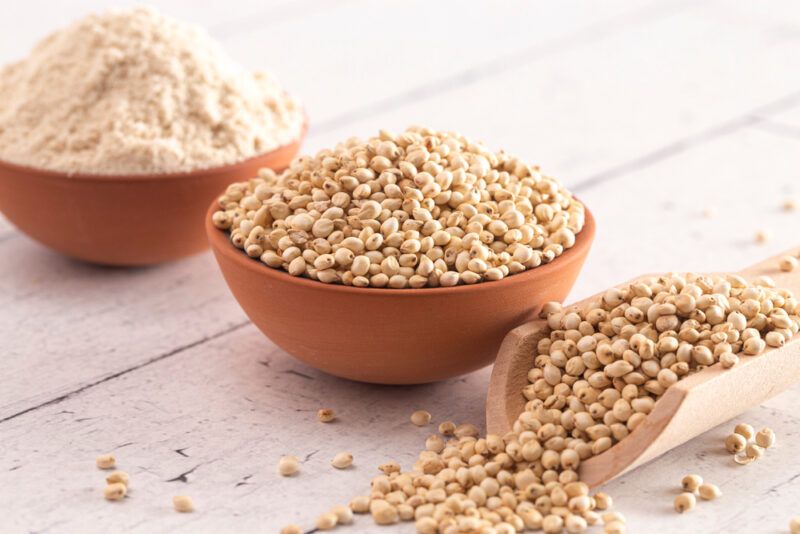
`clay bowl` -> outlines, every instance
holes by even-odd
[[[259,168],[266,167],[281,170],[287,166],[298,150],[303,136],[297,141],[256,157],[228,166],[183,173],[152,175],[106,175],[68,174],[31,168],[0,162],[0,211],[21,231],[48,247],[71,257],[94,263],[119,266],[147,265],[173,260],[202,251],[208,244],[201,221],[209,202],[231,183],[254,177]]]
[[[503,338],[509,330],[534,318],[544,303],[551,300],[563,301],[572,287],[587,255],[595,233],[595,221],[587,209],[585,228],[578,234],[575,245],[549,264],[494,282],[448,288],[402,289],[357,288],[330,284],[292,276],[249,257],[230,243],[228,234],[214,227],[210,218],[216,207],[212,205],[206,218],[206,228],[213,251],[231,291],[253,323],[279,347],[308,365],[337,376],[359,381],[384,384],[412,384],[438,381],[472,371],[492,363]]]

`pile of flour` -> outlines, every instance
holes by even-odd
[[[71,173],[112,174],[172,173],[212,167],[233,163],[268,151],[299,138],[304,126],[304,111],[269,75],[247,72],[237,65],[204,30],[166,17],[149,7],[95,14],[50,35],[36,45],[29,57],[0,69],[0,159],[16,164]]]

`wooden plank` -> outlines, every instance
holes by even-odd
[[[487,373],[483,371],[466,378],[431,386],[386,388],[343,381],[318,373],[269,348],[261,334],[250,326],[95,388],[83,394],[2,424],[4,445],[0,454],[0,499],[7,511],[3,524],[12,530],[41,530],[56,524],[61,531],[89,531],[111,528],[142,532],[158,530],[276,531],[278,526],[290,520],[309,525],[309,518],[365,489],[378,461],[397,459],[407,465],[431,429],[417,428],[408,421],[412,410],[428,408],[437,419],[480,420]],[[118,466],[132,473],[131,495],[124,503],[109,503],[102,500],[103,474],[92,465],[96,454],[112,451],[118,459]],[[279,477],[274,469],[280,454],[295,454],[304,459],[301,475],[291,479]],[[193,496],[199,512],[182,516],[171,510],[171,495],[184,493]],[[345,448],[355,454],[355,468],[337,472],[329,464],[332,457]],[[339,421],[326,425],[316,422],[316,411],[323,406],[335,408]],[[31,481],[47,480],[50,472],[49,482],[35,495]],[[296,499],[303,493],[309,499],[303,505]]]
[[[252,20],[258,20],[263,25],[267,25],[271,17],[285,19],[303,14],[299,12],[292,13],[288,8],[294,4],[308,12],[335,4],[335,0],[238,0],[234,5],[205,0],[188,3],[171,0],[157,0],[148,3],[166,14],[180,19],[207,27],[212,32],[222,33],[221,37]],[[18,10],[12,24],[5,24],[0,35],[0,65],[10,61],[23,58],[35,43],[49,33],[93,12],[103,12],[109,9],[109,4],[100,0],[75,0],[55,3],[39,0],[31,0]],[[133,0],[123,0],[114,3],[114,8],[127,8],[142,4]]]
[[[378,463],[393,459],[410,466],[429,429],[415,428],[407,419],[412,409],[428,408],[438,420],[451,417],[459,421],[479,419],[487,372],[473,373],[464,380],[417,388],[391,388],[391,401],[387,403],[387,389],[341,381],[312,371],[278,353],[268,353],[259,333],[249,327],[104,385],[77,397],[6,423],[0,463],[3,473],[0,497],[12,512],[5,519],[12,530],[39,530],[55,524],[62,531],[93,531],[110,527],[145,532],[157,529],[212,532],[222,530],[253,531],[266,528],[274,530],[292,520],[310,528],[314,517],[353,495],[364,493]],[[684,519],[674,515],[670,506],[680,479],[686,472],[699,472],[722,488],[725,495],[721,502],[699,507],[691,525],[699,532],[718,532],[720,506],[727,510],[741,509],[746,502],[770,500],[769,524],[782,525],[800,494],[797,486],[787,483],[797,472],[790,441],[800,420],[788,412],[758,407],[739,418],[757,426],[772,426],[780,443],[760,463],[757,470],[734,465],[721,444],[733,423],[724,424],[607,487],[637,532],[657,524],[669,529]],[[94,456],[111,450],[133,478],[131,496],[119,505],[102,501],[103,473],[92,466]],[[274,470],[278,456],[292,453],[304,459],[300,476],[289,479],[279,477]],[[170,508],[171,495],[190,494],[199,508],[192,516],[175,514]],[[334,472],[328,462],[343,449],[355,454],[355,468]],[[334,407],[340,415],[339,422],[323,426],[314,419],[320,406]],[[761,516],[745,515],[738,522],[756,532]],[[360,519],[352,532],[371,532],[375,528],[368,519]],[[796,388],[782,396],[787,404],[800,401],[800,389]],[[163,377],[181,375],[180,387],[170,387]],[[399,532],[412,532],[408,524]],[[726,524],[735,524],[726,513]],[[33,481],[48,480],[43,486]]]
[[[623,281],[644,273],[674,270],[734,271],[800,244],[795,229],[800,219],[800,211],[786,212],[780,207],[784,199],[800,192],[796,179],[796,156],[800,142],[752,128],[747,128],[729,136],[706,143],[668,160],[613,182],[613,186],[588,189],[582,197],[597,219],[598,233],[583,272],[592,274],[578,278],[575,295],[590,295],[590,288],[601,289],[596,280]],[[768,230],[774,237],[763,245],[756,244],[755,235],[761,229]],[[705,208],[714,208],[718,214],[711,218],[703,217]]]
[[[760,120],[753,126],[762,130],[776,135],[793,139],[800,140],[800,107],[796,107],[776,116],[757,116]]]
[[[535,161],[568,183],[576,184],[648,153],[658,158],[660,150],[674,142],[742,118],[800,90],[800,71],[785,68],[797,54],[796,42],[772,40],[762,26],[741,27],[688,10],[637,26],[587,46],[544,57],[533,63],[462,87],[432,94],[404,106],[386,110],[309,139],[307,149],[313,151],[351,135],[369,136],[379,128],[400,129],[412,123],[426,123],[435,127],[459,130]]]
[[[270,529],[294,520],[309,527],[317,514],[357,492],[364,492],[376,464],[392,458],[408,467],[430,429],[411,427],[406,418],[416,408],[430,409],[436,418],[481,421],[487,370],[443,384],[416,388],[379,388],[335,380],[295,363],[250,327],[227,292],[208,254],[159,268],[131,271],[97,269],[59,258],[23,238],[0,242],[0,337],[3,346],[0,376],[11,377],[0,391],[0,419],[44,405],[1,423],[0,496],[9,530],[106,531],[114,529],[212,531]],[[546,53],[528,66],[504,71],[476,83],[468,77],[460,89],[422,93],[405,105],[312,138],[308,148],[318,148],[353,133],[366,135],[383,126],[398,128],[415,121],[462,129],[540,162],[571,184],[741,116],[800,87],[791,65],[798,45],[775,37],[773,20],[718,20],[711,11],[693,9],[553,56]],[[666,154],[638,170],[634,164],[605,187],[588,188],[580,194],[597,215],[600,234],[573,295],[576,299],[637,273],[665,269],[736,269],[798,242],[791,231],[799,215],[781,212],[777,207],[784,195],[796,193],[796,139],[742,122],[723,134],[694,140],[685,150]],[[491,16],[479,7],[473,26],[443,11],[434,20],[455,22],[408,43],[402,30],[417,27],[420,9],[405,15],[406,26],[387,26],[377,11],[360,5],[309,18],[307,26],[284,20],[264,33],[231,38],[234,55],[250,64],[276,65],[290,88],[301,87],[315,118],[415,88],[415,73],[451,76],[478,60],[497,58],[500,50],[540,42],[525,17],[510,17],[507,37],[447,42]],[[732,465],[719,444],[731,425],[723,425],[615,483],[609,489],[635,531],[689,529],[701,532],[783,530],[800,496],[792,478],[800,474],[790,442],[797,433],[796,408],[800,395],[797,388],[741,418],[778,431],[779,446],[753,469]],[[723,500],[702,505],[689,516],[676,516],[670,507],[681,475],[695,470],[723,488]],[[112,449],[135,478],[130,499],[118,506],[101,500],[103,473],[93,468],[94,455]],[[553,38],[575,29],[583,2],[542,16],[541,30]],[[273,474],[277,456],[288,453],[309,456],[298,479],[282,479]],[[173,513],[169,500],[176,492],[195,496],[199,512],[186,516]],[[341,449],[356,455],[355,470],[335,473],[327,463]],[[320,406],[331,406],[341,413],[341,422],[323,427],[313,417]],[[32,31],[67,19],[49,5]],[[760,227],[772,228],[776,238],[762,247],[752,244],[752,235]],[[22,34],[0,34],[2,55]],[[795,125],[793,109],[769,118]],[[358,17],[381,22],[353,32]],[[371,522],[361,519],[353,532],[374,532]],[[704,220],[700,212],[715,204],[718,217]],[[402,48],[398,63],[378,63]],[[522,42],[519,22],[535,40]],[[186,483],[166,481],[189,471]],[[433,50],[439,61],[418,62]],[[298,50],[302,63],[287,59]],[[398,2],[388,8],[399,17]]]
[[[431,428],[415,428],[407,420],[413,409],[430,409],[436,420],[483,421],[483,396],[489,379],[487,370],[441,384],[417,387],[385,388],[342,381],[311,370],[272,347],[251,325],[90,388],[62,401],[1,423],[5,443],[0,455],[0,502],[9,503],[11,528],[40,529],[53,525],[68,532],[120,528],[143,531],[158,529],[200,531],[273,529],[294,521],[310,527],[315,515],[365,489],[377,463],[396,458],[407,468]],[[650,168],[616,180],[613,188],[587,190],[585,201],[595,210],[600,231],[584,275],[574,293],[577,299],[636,273],[666,269],[736,269],[797,242],[789,230],[798,216],[774,209],[797,149],[796,141],[748,128],[687,151]],[[692,528],[698,532],[721,532],[736,525],[748,531],[784,528],[800,495],[800,486],[788,482],[800,473],[791,443],[799,422],[794,409],[800,401],[800,386],[739,418],[758,427],[772,426],[779,442],[755,468],[734,465],[722,450],[722,439],[733,423],[726,423],[611,484],[608,488],[633,530]],[[693,470],[723,488],[723,499],[697,507],[689,523],[670,509],[681,476]],[[92,466],[94,455],[112,450],[133,477],[131,498],[118,505],[102,501],[102,474]],[[274,474],[276,460],[285,453],[305,458],[299,478],[285,479]],[[199,511],[189,517],[170,511],[170,496],[181,492],[194,496]],[[355,455],[355,469],[341,472],[329,468],[330,457],[344,449]],[[751,244],[750,234],[760,225],[775,227],[775,240],[761,247]],[[325,426],[315,421],[316,409],[331,406],[341,415],[339,422]],[[758,168],[761,201],[732,184],[746,184]],[[769,515],[728,511],[749,509],[750,501],[769,506]],[[716,219],[702,219],[701,210],[712,203],[720,210]],[[374,532],[371,522],[360,518],[352,532]],[[185,482],[167,482],[188,472]],[[398,532],[413,532],[409,524]]]
[[[600,4],[586,0],[572,0],[546,4],[530,2],[472,2],[467,10],[458,2],[393,1],[380,3],[352,2],[326,12],[320,11],[270,27],[269,31],[257,34],[232,35],[225,41],[226,49],[247,65],[274,71],[287,88],[303,100],[309,113],[312,130],[351,122],[351,117],[371,113],[397,97],[414,100],[416,96],[489,76],[492,69],[507,69],[541,56],[554,56],[566,48],[587,46],[592,42],[637,25],[646,25],[671,12],[690,8],[689,4],[659,1],[637,4],[616,0]],[[281,54],[269,53],[281,49]]]
[[[24,238],[2,241],[4,259],[0,264],[0,334],[3,356],[0,360],[0,376],[13,377],[0,388],[0,419],[6,418],[153,359],[219,334],[244,323],[246,319],[228,291],[209,253],[164,266],[129,270],[96,267],[64,258]]]

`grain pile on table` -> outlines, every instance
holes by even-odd
[[[365,141],[353,138],[311,157],[298,157],[281,176],[265,169],[257,179],[231,185],[219,199],[219,210],[212,215],[217,228],[229,231],[232,244],[271,267],[322,282],[364,287],[414,288],[448,286],[498,280],[550,262],[572,246],[584,223],[584,207],[559,182],[539,169],[501,151],[495,152],[458,134],[438,132],[427,128],[412,128],[398,135],[385,131]]]
[[[610,289],[585,308],[563,308],[554,302],[544,307],[548,328],[531,357],[530,384],[521,392],[529,401],[507,435],[457,435],[447,440],[432,435],[410,472],[393,470],[372,480],[370,495],[355,498],[350,505],[355,513],[370,513],[378,525],[413,519],[420,534],[473,532],[501,534],[540,529],[547,533],[581,532],[602,520],[605,533],[622,533],[626,531],[624,516],[616,512],[599,513],[612,504],[609,497],[601,493],[591,495],[587,486],[578,479],[580,463],[609,449],[641,424],[667,389],[681,379],[720,361],[725,354],[759,356],[768,346],[779,347],[799,330],[798,303],[789,290],[775,288],[769,279],[759,278],[751,284],[738,275],[714,276],[673,274]],[[707,500],[719,495],[719,490],[694,476],[682,481],[688,491],[675,501],[677,511],[690,510],[696,502],[694,490]],[[766,430],[759,439],[766,444],[772,440]],[[454,433],[452,423],[442,428]]]
[[[234,62],[204,30],[166,17],[151,8],[141,7],[89,16],[41,40],[28,57],[0,70],[0,159],[20,165],[71,173],[108,174],[141,174],[182,172],[231,164],[269,151],[300,138],[306,120],[302,109],[268,74],[247,72]]]

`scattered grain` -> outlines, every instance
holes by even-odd
[[[123,471],[114,471],[106,477],[107,484],[121,483],[128,487],[129,485],[130,478],[128,473]]]
[[[334,410],[327,408],[323,408],[317,411],[317,417],[320,422],[327,423],[332,422],[336,417]]]
[[[739,363],[739,357],[731,352],[726,351],[722,353],[719,357],[719,361],[723,368],[730,368],[734,366]]]
[[[338,505],[333,507],[329,512],[332,513],[336,516],[337,520],[337,524],[343,525],[347,525],[352,523],[354,519],[353,514],[353,510],[347,506],[342,505]]]
[[[370,506],[371,515],[376,524],[381,525],[387,525],[397,523],[399,520],[399,515],[396,507],[384,500],[373,500]]]
[[[746,423],[740,423],[735,426],[734,432],[743,436],[747,441],[754,439],[755,435],[755,431],[753,427]]]
[[[104,454],[96,457],[96,466],[101,469],[112,469],[116,466],[116,461],[114,456],[110,454]]]
[[[477,437],[480,433],[477,427],[470,423],[465,423],[457,426],[454,432],[454,436],[458,438],[473,437]]]
[[[681,482],[682,487],[685,492],[689,492],[696,493],[699,487],[703,484],[703,480],[701,476],[694,474],[691,474],[684,476]]]
[[[788,272],[794,271],[798,265],[798,259],[792,256],[786,256],[781,259],[779,265],[781,271]]]
[[[112,501],[116,501],[120,500],[124,498],[127,492],[127,488],[125,484],[121,483],[111,483],[113,484],[108,484],[104,490],[104,495],[105,499]]]
[[[604,492],[599,492],[594,495],[595,505],[597,510],[606,510],[613,507],[613,500],[611,496]]]
[[[765,450],[764,448],[754,443],[748,443],[745,449],[745,453],[747,457],[755,460],[764,456]]]
[[[283,476],[290,476],[294,475],[299,471],[300,467],[299,461],[296,456],[284,456],[279,459],[278,465],[278,473]]]
[[[603,534],[626,534],[627,530],[625,523],[618,521],[612,521],[604,525]]]
[[[419,410],[412,413],[410,419],[413,424],[417,426],[424,426],[429,425],[432,417],[430,413],[424,410]]]
[[[454,430],[455,432],[456,427],[455,423],[451,421],[446,421],[439,424],[438,429],[439,433],[445,436],[450,436],[454,435]]]
[[[176,511],[182,513],[189,513],[194,511],[194,506],[192,498],[186,495],[178,495],[172,497],[173,506]]]
[[[356,496],[350,501],[349,506],[353,512],[361,514],[369,512],[370,501],[370,497],[366,496]]]
[[[690,510],[694,508],[696,504],[696,499],[694,493],[685,492],[680,494],[675,498],[674,502],[674,506],[675,510],[679,513],[683,513]]]
[[[743,435],[736,433],[728,435],[725,441],[725,446],[727,451],[731,453],[738,453],[744,450],[747,444],[747,439]]]
[[[336,454],[332,460],[331,463],[332,466],[337,469],[343,469],[347,468],[351,466],[353,462],[353,455],[347,452],[341,452]]]
[[[338,519],[336,513],[328,512],[321,515],[316,519],[315,524],[315,528],[319,530],[324,531],[331,530],[336,527]]]
[[[769,428],[764,428],[758,432],[755,437],[755,441],[757,445],[765,449],[771,447],[775,444],[776,438],[775,434],[773,430]]]
[[[698,492],[700,497],[705,500],[713,500],[717,498],[722,494],[720,490],[716,485],[708,483],[702,483],[698,488]]]
[[[603,522],[606,524],[613,522],[617,522],[625,524],[626,523],[626,519],[622,513],[614,511],[616,512],[608,512],[603,514],[602,517]]]
[[[401,469],[400,464],[394,461],[390,461],[382,464],[378,466],[378,469],[387,475],[400,472]]]

